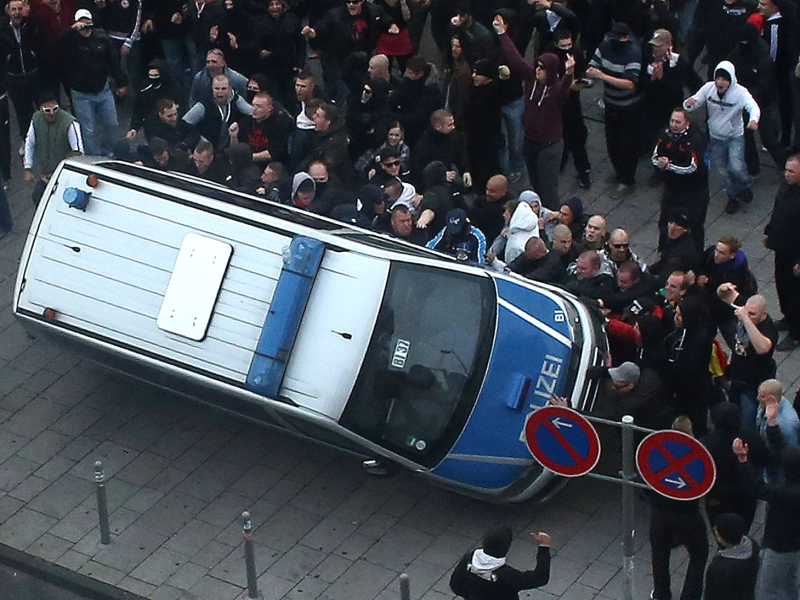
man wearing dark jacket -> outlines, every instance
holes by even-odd
[[[544,206],[551,209],[557,209],[559,200],[558,181],[562,154],[564,147],[562,114],[573,80],[574,59],[570,56],[565,63],[565,75],[560,77],[560,60],[555,54],[547,52],[538,57],[535,66],[527,64],[507,34],[508,24],[500,14],[494,17],[493,25],[498,35],[511,71],[523,80],[525,103],[523,122],[525,133],[525,152],[531,185],[540,196]]]
[[[720,547],[719,553],[713,557],[707,569],[706,576],[705,600],[754,600],[756,583],[760,561],[758,543],[745,535],[747,530],[742,517],[734,513],[727,513],[719,516],[714,520],[713,533]]]
[[[528,571],[520,571],[506,564],[506,558],[512,539],[512,533],[509,527],[499,526],[490,530],[485,534],[481,548],[466,553],[455,568],[450,579],[450,588],[457,595],[467,600],[517,600],[520,591],[537,588],[545,585],[549,582],[550,562],[549,548],[551,539],[547,533],[541,532],[532,535],[538,545],[535,569]]]
[[[779,406],[774,402],[767,413],[767,438],[774,448],[782,449],[781,457],[785,479],[785,483],[768,483],[748,464],[750,447],[739,438],[734,441],[733,449],[738,458],[740,470],[746,486],[755,497],[768,502],[764,533],[762,559],[757,586],[759,600],[782,600],[796,597],[798,585],[798,569],[800,565],[800,521],[796,518],[800,507],[800,447],[787,447],[777,420]]]
[[[59,40],[62,50],[62,60],[67,81],[72,91],[73,110],[81,125],[86,153],[92,155],[110,156],[115,142],[118,122],[114,97],[107,81],[110,74],[119,86],[117,93],[122,96],[126,93],[128,80],[120,65],[116,51],[110,39],[102,30],[94,28],[91,11],[80,9],[75,14],[75,23],[60,35]]]
[[[675,271],[681,271],[685,272],[696,269],[698,258],[698,253],[690,233],[689,219],[684,213],[675,213],[667,219],[667,234],[664,240],[660,243],[658,248],[660,255],[659,259],[649,267],[649,272],[657,277],[661,283],[665,282],[668,276]]]
[[[783,165],[786,157],[786,151],[780,140],[780,119],[775,65],[770,56],[769,46],[759,35],[755,24],[747,22],[743,25],[739,34],[739,42],[728,58],[734,64],[738,78],[738,82],[750,91],[761,110],[761,118],[759,122],[759,137],[777,165]],[[745,129],[745,159],[749,174],[754,177],[760,173],[760,158],[753,130]]]
[[[24,138],[37,105],[37,96],[40,92],[39,53],[38,44],[40,36],[40,20],[33,14],[26,14],[28,7],[24,0],[11,0],[6,6],[5,11],[10,19],[0,24],[0,57],[2,71],[6,76],[8,91],[16,112],[20,135]]]
[[[307,25],[300,31],[310,42],[313,47],[319,48],[326,92],[332,100],[342,107],[346,104],[349,92],[344,79],[343,67],[348,61],[348,57],[359,51],[371,55],[377,44],[380,34],[388,30],[392,24],[388,15],[379,5],[363,0],[346,0],[340,5],[328,11],[313,27]]]
[[[779,351],[790,351],[800,345],[800,237],[798,233],[800,229],[800,155],[795,154],[786,161],[783,181],[777,193],[771,218],[764,231],[763,243],[765,247],[775,252],[775,283],[781,310],[784,316],[783,324],[788,331],[787,337],[775,347]]]
[[[462,176],[465,186],[470,188],[472,180],[468,165],[468,158],[463,136],[457,129],[457,125],[451,111],[440,109],[433,112],[430,118],[431,125],[425,132],[412,150],[411,157],[412,162],[411,169],[412,181],[417,189],[424,189],[423,171],[431,162],[440,161],[445,165],[448,173],[448,181],[453,182],[458,175]]]
[[[442,99],[437,86],[427,81],[431,68],[422,56],[417,55],[408,60],[403,78],[399,86],[390,97],[388,102],[392,119],[400,122],[405,128],[405,143],[413,149],[428,126],[432,113],[442,105]]]
[[[663,243],[667,235],[667,224],[669,219],[678,213],[686,215],[698,253],[703,251],[704,241],[704,224],[710,200],[708,182],[708,172],[705,162],[706,139],[699,127],[692,126],[686,111],[681,108],[672,111],[667,128],[662,131],[658,138],[650,160],[665,182],[661,203],[661,211],[658,224],[659,232],[659,242]]]

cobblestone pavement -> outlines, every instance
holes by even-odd
[[[517,536],[510,555],[511,564],[530,565],[535,549],[527,533],[544,529],[553,535],[555,553],[550,584],[526,595],[536,599],[586,600],[622,597],[620,491],[617,485],[586,479],[574,481],[546,506],[495,507],[442,491],[405,472],[386,480],[365,476],[358,463],[336,453],[206,409],[176,396],[119,378],[47,342],[29,337],[11,315],[10,303],[18,261],[32,214],[28,186],[22,183],[20,165],[16,165],[9,193],[16,229],[0,240],[0,543],[153,600],[226,600],[247,597],[240,514],[245,509],[252,511],[259,587],[267,600],[392,600],[399,597],[398,574],[409,573],[413,598],[448,600],[448,574],[459,556],[477,543],[485,529],[498,522],[511,524]],[[609,170],[600,123],[596,118],[589,129],[595,183],[590,191],[579,190],[571,165],[562,178],[563,191],[583,197],[589,211],[605,214],[611,226],[630,229],[634,251],[645,258],[653,253],[660,190],[640,184],[635,194],[622,202],[610,199],[602,182]],[[734,217],[722,212],[726,196],[715,187],[707,227],[708,241],[727,233],[740,236],[773,315],[777,313],[770,254],[759,243],[781,172],[767,165],[755,185],[756,201]],[[106,471],[113,544],[100,546],[93,482],[93,463],[102,459]],[[638,499],[635,574],[637,597],[646,598],[650,589],[649,550],[646,540],[647,508]],[[778,355],[780,379],[794,391],[798,384],[800,353]],[[679,578],[686,555],[679,551],[673,565]],[[597,117],[600,109],[587,97],[589,115]],[[642,167],[640,181],[649,173]]]

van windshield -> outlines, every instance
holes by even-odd
[[[340,421],[344,427],[392,451],[427,467],[433,467],[441,460],[456,440],[468,418],[482,384],[491,350],[496,318],[496,289],[490,277],[450,271],[432,267],[395,263],[391,268],[383,301],[361,370]]]

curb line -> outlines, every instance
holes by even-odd
[[[78,573],[44,559],[27,554],[0,542],[0,563],[10,566],[42,580],[93,600],[147,600],[142,597],[133,593]]]

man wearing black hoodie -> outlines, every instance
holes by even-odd
[[[511,71],[522,79],[525,101],[523,124],[525,131],[525,152],[531,185],[540,196],[544,206],[551,209],[557,209],[559,196],[558,185],[559,169],[564,146],[562,117],[563,109],[568,97],[573,79],[574,59],[570,57],[565,61],[565,75],[559,78],[560,60],[555,54],[545,53],[538,57],[535,66],[527,64],[507,34],[508,24],[501,14],[494,17],[493,26],[498,35]]]
[[[538,545],[535,569],[528,571],[520,571],[506,564],[506,558],[512,539],[512,533],[509,527],[498,526],[491,529],[485,534],[481,548],[466,553],[459,562],[450,578],[450,588],[457,595],[468,600],[517,600],[520,591],[544,586],[549,582],[550,562],[549,548],[551,539],[547,533],[541,532],[532,535]]]

